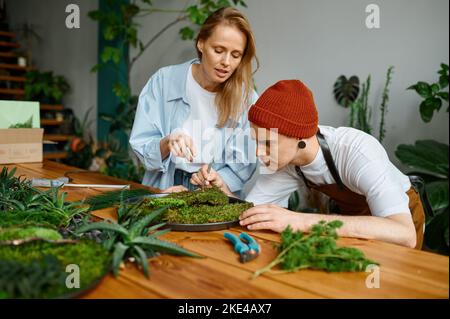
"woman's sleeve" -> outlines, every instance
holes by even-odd
[[[225,159],[226,165],[218,171],[224,181],[227,185],[230,191],[234,193],[243,189],[245,183],[250,180],[256,169],[256,142],[251,138],[250,129],[250,124],[248,120],[248,113],[247,109],[241,117],[239,126],[236,131],[228,141]],[[251,106],[258,98],[258,96],[254,90],[251,101]]]
[[[165,136],[162,123],[164,106],[164,101],[162,91],[162,79],[161,70],[152,76],[141,92],[131,134],[129,143],[134,152],[147,170],[166,172],[169,164],[171,155],[170,154],[164,161],[161,157],[160,146],[161,139]]]

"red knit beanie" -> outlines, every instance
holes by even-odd
[[[278,128],[278,133],[289,137],[300,138],[308,138],[316,134],[318,130],[318,113],[314,101],[312,92],[299,80],[283,80],[268,88],[250,109],[248,117],[249,121],[258,126],[269,129],[272,128]]]

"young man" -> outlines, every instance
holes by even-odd
[[[359,130],[345,127],[335,128],[324,126],[318,126],[318,115],[311,91],[299,80],[288,80],[279,82],[267,89],[249,111],[249,119],[254,129],[258,147],[257,154],[261,162],[274,173],[260,175],[246,199],[258,205],[241,214],[241,224],[251,230],[269,229],[280,233],[289,225],[295,229],[308,232],[312,225],[320,221],[341,220],[345,224],[338,230],[339,236],[381,240],[413,248],[421,248],[423,239],[424,212],[418,192],[411,186],[409,178],[403,174],[390,162],[385,150],[375,138]],[[324,194],[334,201],[338,210],[335,215],[292,212],[286,209],[289,196],[293,191],[306,187]],[[197,184],[222,186],[223,183],[214,171],[208,175],[203,168],[194,178]],[[269,129],[277,129],[277,134],[272,133]]]

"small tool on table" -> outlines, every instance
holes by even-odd
[[[131,185],[122,185],[88,184],[75,184],[69,183],[69,178],[65,177],[60,177],[56,179],[38,178],[32,178],[31,182],[31,186],[36,187],[71,187],[94,188],[104,188],[125,189],[129,189]]]
[[[251,236],[244,232],[239,235],[239,237],[233,234],[226,232],[224,235],[225,238],[231,241],[234,246],[234,250],[240,255],[240,262],[245,263],[250,261],[254,259],[258,256],[260,251],[260,247],[256,241]]]

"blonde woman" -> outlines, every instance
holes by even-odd
[[[252,71],[252,62],[257,61],[254,37],[247,19],[241,12],[234,8],[229,7],[220,9],[212,14],[204,23],[196,39],[197,58],[182,64],[165,67],[156,72],[151,78],[140,94],[139,103],[130,139],[130,145],[146,169],[143,184],[159,188],[167,192],[195,189],[198,185],[211,186],[202,177],[219,175],[221,179],[213,179],[221,182],[217,186],[236,194],[242,189],[246,181],[250,179],[257,165],[247,158],[254,153],[254,146],[250,138],[243,144],[241,138],[249,125],[247,114],[248,109],[258,98],[253,89]]]

